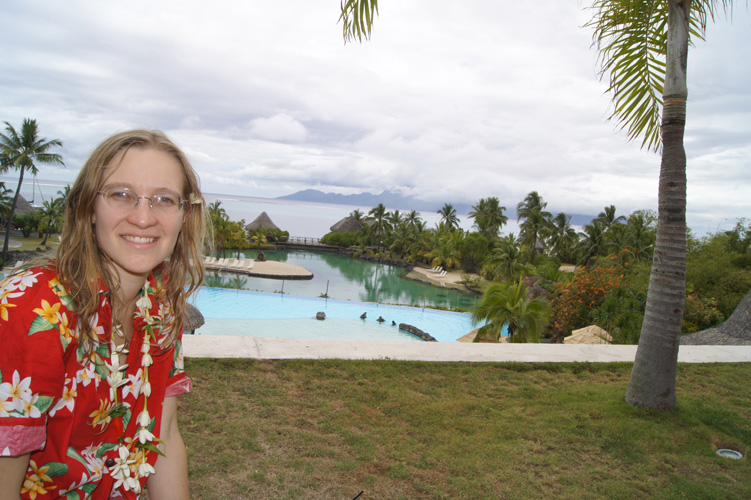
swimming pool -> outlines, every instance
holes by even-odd
[[[195,305],[204,316],[206,323],[196,331],[196,335],[230,335],[271,337],[423,341],[412,334],[399,330],[398,324],[405,323],[420,329],[442,342],[452,342],[474,329],[470,314],[412,307],[347,301],[280,294],[207,287],[203,286],[196,295]],[[315,320],[316,312],[325,312],[326,321]],[[376,321],[379,316],[386,320],[382,323]],[[365,320],[359,318],[364,312],[367,316]]]

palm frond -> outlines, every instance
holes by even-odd
[[[344,43],[355,40],[362,42],[363,37],[367,40],[371,35],[373,22],[376,15],[378,15],[378,7],[377,0],[342,0],[340,4],[341,12],[339,19],[342,22],[343,32]]]

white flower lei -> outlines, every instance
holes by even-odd
[[[114,459],[115,465],[110,468],[110,474],[115,479],[114,490],[122,486],[127,491],[141,492],[140,478],[147,477],[156,471],[147,459],[150,451],[161,453],[154,443],[161,442],[149,429],[152,420],[148,410],[148,399],[151,394],[151,385],[149,381],[149,367],[154,363],[150,353],[152,342],[156,340],[153,326],[161,323],[161,318],[150,315],[153,306],[148,293],[149,282],[146,282],[141,292],[141,296],[137,302],[138,316],[144,319],[144,337],[141,349],[141,365],[143,376],[143,381],[140,387],[140,393],[144,398],[143,409],[137,418],[138,428],[133,439],[119,437],[118,458]],[[104,362],[109,371],[107,378],[110,388],[110,398],[112,402],[112,408],[109,412],[110,417],[122,419],[126,409],[124,405],[118,401],[118,389],[129,381],[124,372],[129,364],[120,365],[120,355],[130,353],[124,343],[117,348],[114,343],[114,336],[110,338],[110,363]],[[123,336],[118,325],[113,327],[113,332]],[[123,421],[123,433],[125,427]]]

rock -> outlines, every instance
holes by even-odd
[[[316,315],[316,319],[319,320],[324,320],[326,319],[326,315],[325,312],[317,312]]]
[[[429,334],[411,325],[400,323],[399,325],[399,329],[403,330],[416,336],[426,341],[437,342],[437,340]]]

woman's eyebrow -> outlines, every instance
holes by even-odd
[[[138,193],[138,190],[131,184],[127,182],[123,181],[108,183],[103,185],[100,189],[102,190],[112,188],[126,188],[134,192]],[[166,187],[162,187],[152,188],[150,186],[149,191],[156,194],[166,192],[181,195],[180,191],[170,188]]]

